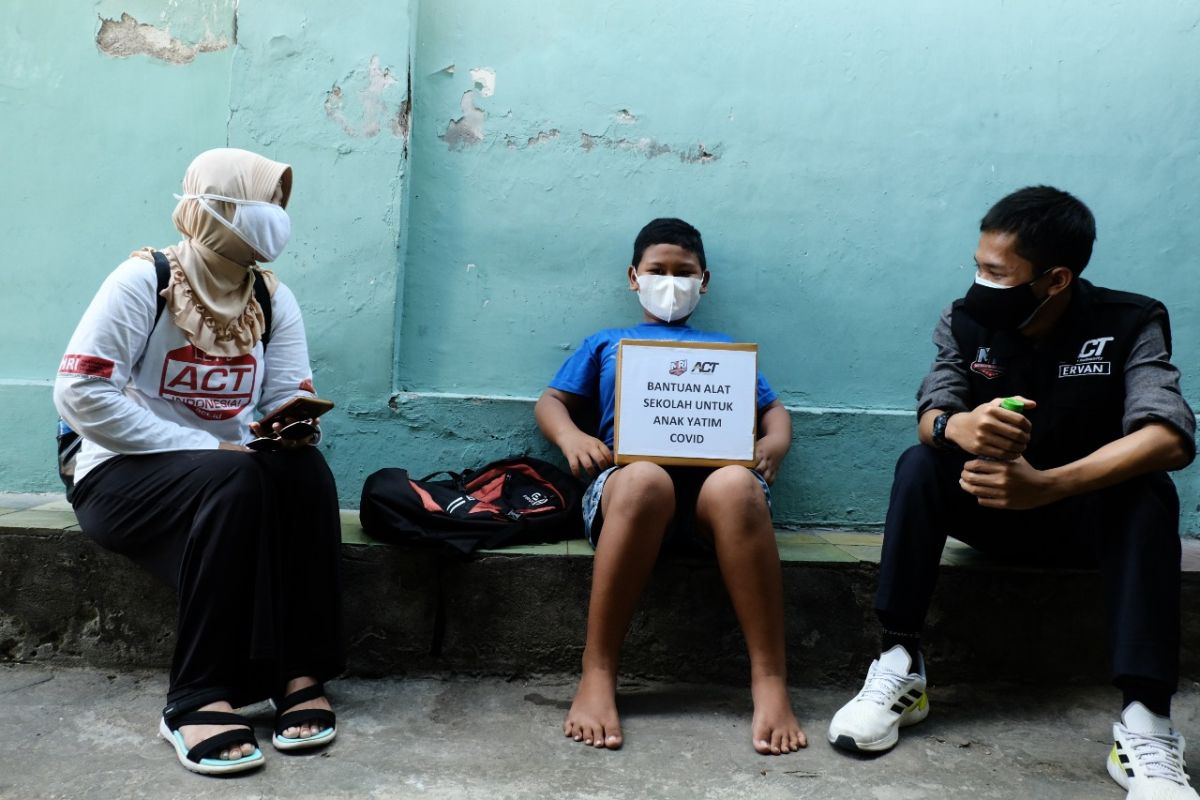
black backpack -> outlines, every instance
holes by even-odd
[[[57,425],[57,455],[59,476],[65,487],[66,500],[72,501],[74,489],[75,462],[83,440],[60,416]],[[156,275],[156,308],[151,335],[165,309],[166,299],[161,295],[170,281],[170,264],[165,255],[157,250],[152,252]],[[255,272],[254,292],[262,310],[264,318],[264,330],[261,341],[265,350],[270,338],[272,317],[271,297],[261,273]]]
[[[363,529],[374,538],[403,544],[429,544],[467,556],[479,548],[489,549],[511,544],[559,541],[582,536],[581,486],[573,477],[545,461],[529,457],[515,457],[492,462],[476,470],[467,470],[462,473],[439,472],[414,481],[403,468],[386,468],[367,477],[361,495],[360,518]]]

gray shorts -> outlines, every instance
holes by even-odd
[[[674,519],[664,545],[675,545],[699,542],[695,534],[695,507],[703,481],[716,469],[707,467],[664,467],[672,479],[675,488],[676,504]],[[601,507],[604,486],[608,478],[620,467],[613,466],[600,473],[586,489],[582,501],[582,511],[587,541],[595,548],[602,530],[603,518]],[[755,470],[750,470],[762,487],[769,511],[772,506],[771,490],[762,475]]]

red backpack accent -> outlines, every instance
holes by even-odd
[[[374,538],[401,543],[429,543],[445,546],[466,555],[480,548],[489,549],[511,544],[559,541],[582,536],[581,486],[573,477],[545,461],[528,457],[515,457],[490,463],[477,470],[467,470],[462,473],[439,472],[414,481],[403,468],[386,468],[369,475],[363,486],[359,516],[364,530]],[[435,481],[440,474],[450,476]]]

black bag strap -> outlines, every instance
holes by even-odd
[[[264,328],[261,340],[265,352],[270,340],[272,331],[272,299],[264,278],[261,272],[254,270],[254,295],[260,306],[264,319]]]
[[[461,487],[464,482],[464,475],[462,474],[447,470],[443,470],[427,475],[417,481],[421,483],[429,482],[441,475],[445,475],[449,476],[455,487]]]
[[[165,308],[166,299],[162,294],[169,282],[170,276],[170,265],[166,255],[159,251],[153,251],[152,254],[156,273],[157,285],[155,296],[156,300],[156,309],[153,328],[157,323]]]

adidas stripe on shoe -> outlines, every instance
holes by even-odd
[[[1107,766],[1109,774],[1120,786],[1128,791],[1127,800],[1200,800],[1200,796],[1191,786],[1185,770],[1184,753],[1185,741],[1182,735],[1173,730],[1168,719],[1153,714],[1140,703],[1134,702],[1122,713],[1122,720],[1113,726],[1114,745],[1110,751]]]
[[[872,663],[861,691],[835,714],[829,725],[828,739],[836,748],[852,752],[885,752],[896,745],[899,735],[899,728],[915,724],[925,719],[929,709],[923,663],[919,663],[915,672],[907,651],[898,645],[884,653]]]

